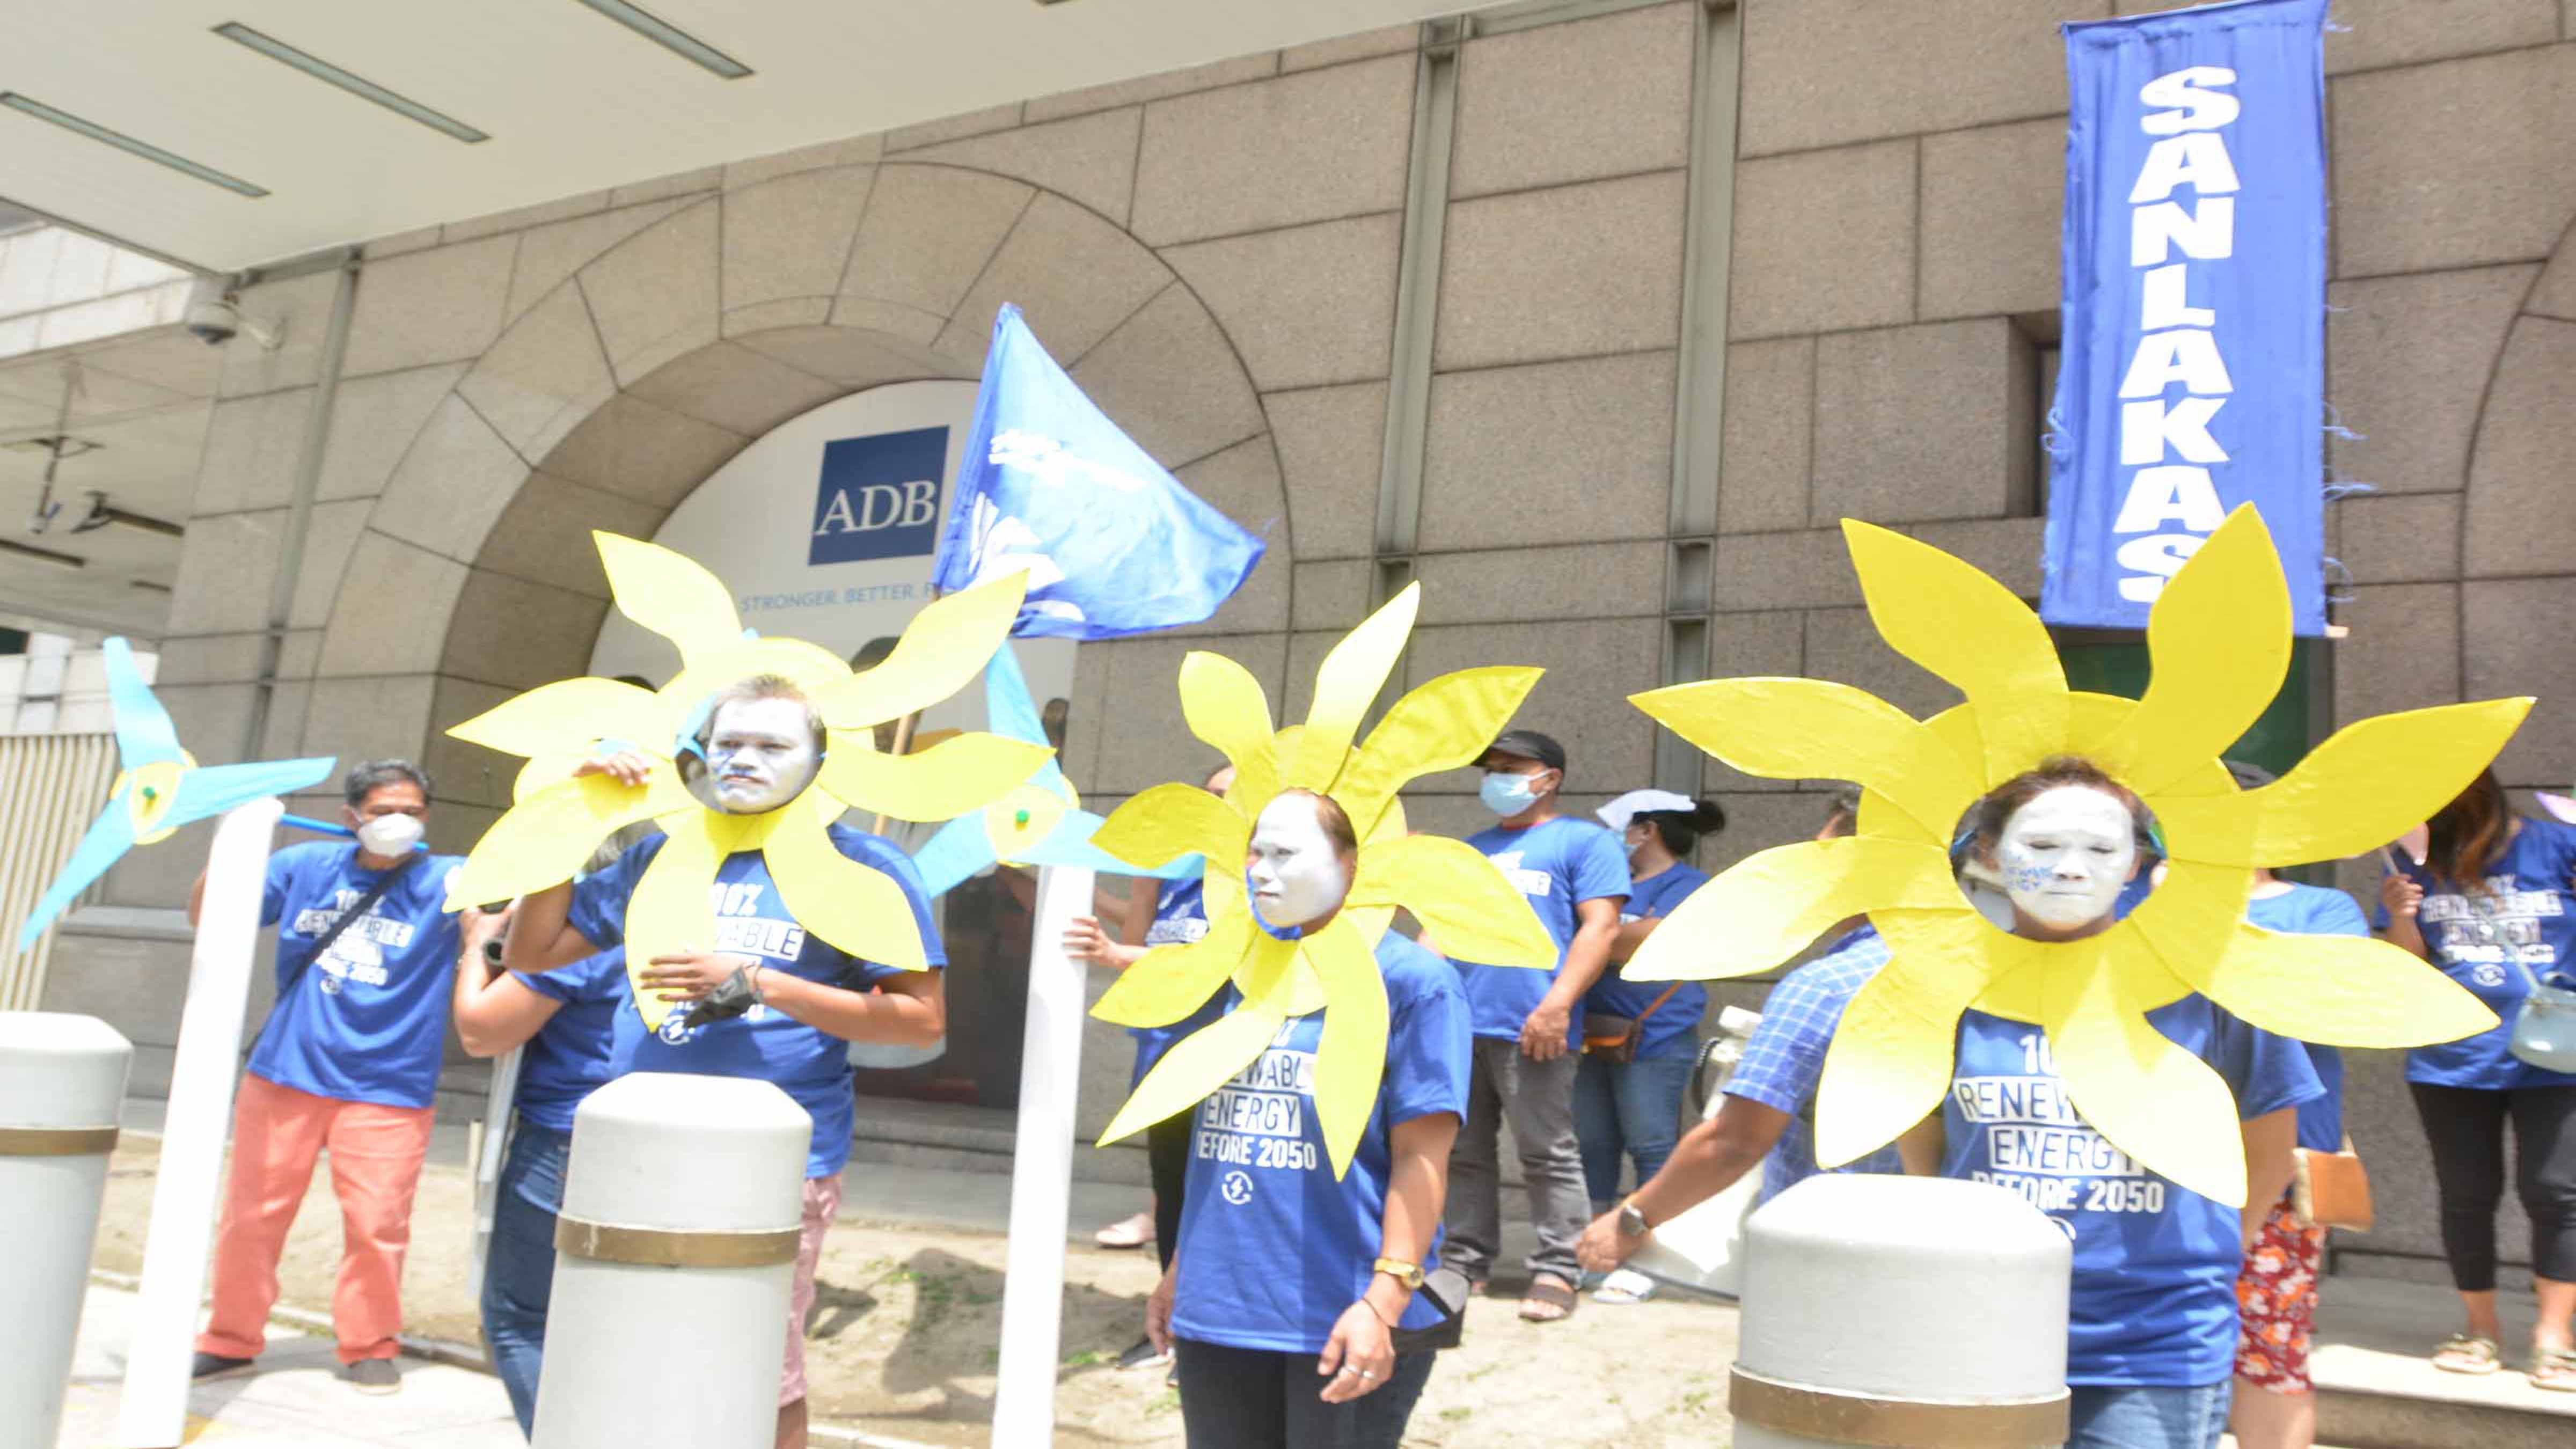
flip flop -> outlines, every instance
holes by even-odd
[[[2576,1348],[2536,1348],[2528,1377],[2533,1387],[2549,1391],[2576,1393]]]
[[[2442,1371],[2473,1376],[2493,1375],[2501,1366],[2500,1348],[2494,1339],[2454,1333],[2437,1348],[2432,1357],[2433,1366]]]
[[[1598,1286],[1591,1295],[1594,1302],[1614,1306],[1625,1306],[1643,1302],[1653,1296],[1657,1286],[1655,1280],[1641,1273],[1622,1268],[1603,1276]]]
[[[1580,1301],[1572,1285],[1552,1273],[1542,1273],[1535,1276],[1523,1296],[1519,1316],[1522,1320],[1534,1323],[1561,1322],[1571,1317]]]
[[[1156,1236],[1153,1216],[1146,1212],[1140,1212],[1127,1218],[1099,1229],[1095,1234],[1095,1242],[1104,1248],[1123,1249],[1139,1248],[1154,1242]]]

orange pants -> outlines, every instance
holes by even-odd
[[[396,1356],[401,1316],[399,1289],[414,1197],[431,1135],[433,1111],[322,1098],[245,1073],[237,1096],[229,1182],[213,1263],[212,1312],[197,1349],[226,1357],[255,1358],[264,1348],[266,1319],[280,1292],[276,1267],[321,1150],[329,1148],[333,1185],[344,1217],[344,1247],[332,1305],[338,1357],[343,1364]]]

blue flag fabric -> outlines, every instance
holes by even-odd
[[[1024,569],[1030,573],[1027,598],[1012,634],[1082,639],[1110,638],[1204,621],[1238,588],[1264,555],[1264,544],[1187,490],[1093,405],[1029,332],[1015,306],[1003,305],[997,317],[950,511],[930,580],[941,592],[953,592]]]
[[[2141,628],[2161,587],[2238,503],[2254,502],[2272,533],[2289,580],[2297,633],[2323,634],[2323,400],[2326,215],[2322,51],[2326,0],[2241,0],[2196,9],[2064,26],[2072,94],[2063,235],[2063,340],[2057,387],[2041,614],[2050,624]]]

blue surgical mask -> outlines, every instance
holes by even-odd
[[[1483,775],[1479,793],[1481,802],[1492,813],[1507,818],[1525,811],[1537,800],[1537,793],[1531,784],[1534,777],[1510,772],[1488,772]]]

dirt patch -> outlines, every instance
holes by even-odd
[[[1726,1442],[1725,1379],[1737,1342],[1732,1307],[1671,1300],[1618,1309],[1586,1303],[1571,1322],[1547,1327],[1518,1322],[1512,1299],[1474,1302],[1462,1348],[1444,1354],[1412,1421],[1407,1445],[1516,1449],[1543,1445],[1702,1446]],[[995,1380],[1006,1242],[1000,1235],[843,1221],[827,1238],[807,1350],[814,1411],[820,1421],[947,1447],[986,1444]],[[1087,1445],[1179,1445],[1182,1436],[1177,1399],[1157,1373],[1118,1372],[1114,1358],[1139,1336],[1143,1301],[1157,1276],[1152,1255],[1067,1246],[1057,1443]],[[423,1174],[404,1286],[408,1333],[479,1344],[478,1316],[466,1290],[470,1258],[469,1184],[461,1169],[431,1165]],[[280,1266],[285,1304],[327,1314],[340,1251],[340,1226],[325,1163],[307,1194]],[[121,1273],[139,1272],[159,1143],[129,1134],[115,1153],[95,1264]]]

